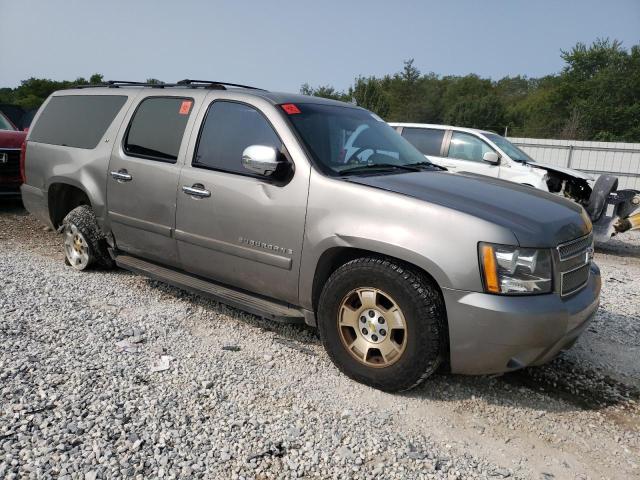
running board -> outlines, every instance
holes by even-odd
[[[222,303],[229,305],[267,319],[285,323],[304,323],[304,315],[302,310],[260,296],[254,295],[209,281],[190,274],[175,270],[132,256],[120,254],[115,257],[115,261],[118,266],[125,269],[197,294],[204,295]]]

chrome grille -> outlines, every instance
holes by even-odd
[[[585,287],[589,279],[590,267],[592,255],[593,235],[588,235],[566,243],[562,244],[557,247],[559,261],[560,283],[562,296],[570,295]]]
[[[562,295],[568,295],[581,289],[588,281],[590,269],[590,264],[589,263],[570,271],[561,273],[561,277]]]
[[[592,233],[586,236],[558,246],[558,250],[561,262],[562,261],[566,260],[586,252],[588,248],[590,248],[593,242],[593,238]]]

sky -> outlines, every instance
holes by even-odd
[[[640,0],[508,0],[370,1],[298,0],[239,1],[173,0],[0,0],[0,87],[14,87],[29,77],[69,80],[101,72],[105,79],[134,80],[157,78],[167,82],[190,78],[241,83],[278,91],[297,92],[305,81],[313,86],[329,85],[346,90],[356,77],[400,72],[406,59],[413,58],[419,71],[447,75],[475,74],[496,79],[509,75],[542,76],[560,71],[563,65],[559,52],[581,42],[589,44],[599,37],[621,40],[626,48],[640,43]]]

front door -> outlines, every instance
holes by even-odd
[[[227,284],[291,303],[297,303],[298,276],[303,238],[309,178],[309,166],[296,165],[294,175],[282,183],[252,173],[241,164],[242,152],[252,144],[272,147],[288,156],[288,151],[273,125],[283,121],[273,105],[263,104],[259,107],[235,101],[216,99],[208,107],[192,159],[187,159],[181,173],[177,201],[176,233],[179,255],[184,270]]]
[[[462,173],[467,172],[499,178],[500,166],[488,163],[483,160],[484,153],[489,152],[495,152],[487,143],[478,137],[470,133],[457,131],[453,131],[451,137],[445,159],[443,159],[442,164],[451,171]]]
[[[178,267],[177,249],[173,233],[175,226],[176,194],[181,164],[178,160],[187,142],[183,140],[193,105],[193,98],[150,96],[141,101],[131,119],[121,141],[116,143],[110,159],[107,182],[107,194],[108,216],[118,249],[135,255]]]

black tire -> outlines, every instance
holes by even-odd
[[[611,175],[600,175],[596,181],[593,188],[587,205],[585,208],[590,217],[592,222],[596,222],[601,216],[607,204],[607,200],[610,193],[617,190],[618,182],[618,178]]]
[[[323,289],[318,304],[318,326],[323,345],[332,361],[344,374],[357,381],[384,391],[393,392],[408,390],[417,386],[436,371],[443,360],[446,349],[446,312],[440,291],[431,279],[422,273],[392,260],[374,257],[363,257],[351,261],[338,268],[330,277]],[[355,358],[343,343],[338,326],[338,316],[343,300],[352,290],[369,286],[389,294],[401,309],[406,323],[407,336],[405,349],[395,363],[379,368],[368,366]]]
[[[113,268],[115,264],[108,251],[105,237],[97,223],[95,215],[93,211],[89,206],[81,205],[70,211],[63,220],[63,227],[62,231],[65,232],[73,225],[82,235],[88,245],[88,250],[89,260],[83,268],[76,268],[82,270],[98,265],[104,268]],[[70,266],[71,264],[65,253],[65,263]]]

